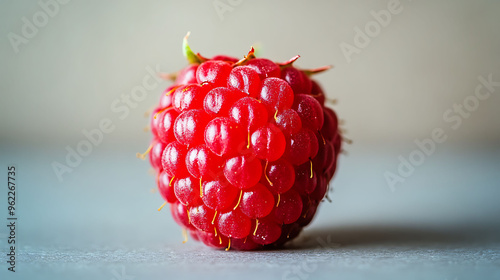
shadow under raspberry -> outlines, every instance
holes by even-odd
[[[358,226],[335,226],[330,228],[310,229],[305,229],[297,239],[285,245],[286,249],[330,249],[344,247],[348,247],[376,245],[402,246],[419,247],[430,245],[447,245],[460,244],[461,246],[474,245],[491,242],[500,243],[500,230],[498,226],[489,227],[468,225],[462,225],[439,228],[418,226],[380,225],[360,225]]]

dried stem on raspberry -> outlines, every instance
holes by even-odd
[[[301,217],[306,218],[307,215],[309,211],[309,209],[307,209],[306,213]]]
[[[331,65],[327,65],[318,68],[302,70],[305,74],[309,76],[323,72],[332,68],[334,67]]]
[[[310,208],[309,206],[307,210],[303,216],[303,218],[305,218],[309,212]],[[308,201],[307,205],[311,205],[311,199],[309,195],[308,197]]]
[[[163,112],[169,109],[173,108],[173,106],[168,107],[164,108],[163,108],[156,113],[155,114],[153,118],[156,119],[157,119],[157,116]],[[168,96],[168,93],[167,94]]]
[[[183,93],[191,89],[192,88],[196,86],[191,84],[182,89],[182,91]]]
[[[164,202],[158,209],[158,211],[161,211],[163,208],[167,203],[168,202]]]
[[[200,198],[204,197],[203,196],[203,191],[202,182],[202,178],[200,178],[199,182],[200,182],[199,186],[200,184]]]
[[[214,226],[215,237],[216,236],[218,235],[216,227]]]
[[[156,113],[155,114],[153,118],[156,119],[157,119],[157,116],[162,113],[162,112],[166,110],[166,108],[164,108],[160,110]]]
[[[187,231],[184,227],[182,230],[182,234],[184,239],[182,243],[185,244],[188,240],[188,236]]]
[[[309,158],[310,164],[310,176],[311,180],[313,177],[313,163],[311,159],[312,158]]]
[[[280,193],[278,193],[278,197],[276,207],[278,207],[280,202]]]
[[[237,203],[236,206],[232,209],[235,210],[236,210],[239,205],[241,201],[243,190],[240,190],[239,198]]]
[[[338,100],[337,99],[333,99],[325,97],[325,99],[328,103],[332,105],[336,105],[338,102]],[[312,95],[313,97],[316,95]]]
[[[176,89],[180,87],[181,86],[177,86],[175,87],[174,87],[166,93],[166,96],[168,96],[172,94]]]
[[[256,224],[253,234],[255,237],[258,228],[259,222],[257,218],[256,220]]]
[[[142,153],[136,153],[136,157],[141,159],[144,160],[145,160],[146,156],[151,150],[153,146],[152,143],[145,152],[141,154]]]
[[[188,218],[188,224],[191,224],[190,214],[189,209],[186,209]]]
[[[319,130],[317,130],[322,139],[323,145],[326,145],[326,141],[321,131]]]
[[[176,176],[173,176],[170,181],[169,184],[169,186],[171,186],[173,181],[175,177]]]
[[[211,224],[214,225],[216,217],[217,217],[217,210],[216,210],[213,218]]]
[[[250,136],[250,130],[248,130],[247,139],[247,149],[251,148],[250,147],[250,141],[251,143]]]
[[[267,174],[268,161],[266,159],[266,162],[264,170],[264,174],[266,179],[270,185],[271,186],[273,186],[273,184],[269,178]]]
[[[158,76],[163,79],[169,81],[175,81],[177,77],[178,73],[166,73],[160,72],[159,74],[158,72]]]
[[[225,251],[229,251],[231,246],[231,238],[227,238],[229,239],[228,246],[225,250]]]
[[[300,58],[300,55],[297,55],[293,57],[292,58],[285,62],[279,63],[275,63],[278,65],[279,65],[281,69],[285,68],[286,67],[292,66],[293,63],[299,58]]]
[[[238,61],[232,65],[233,67],[245,65],[248,61],[255,58],[255,51],[253,47],[251,47],[251,48],[247,55],[242,59]]]
[[[198,53],[195,54],[203,61],[201,62],[204,62],[210,60],[210,59],[203,56],[198,52]]]
[[[329,196],[328,191],[329,187],[328,186],[327,192],[325,197],[328,201],[330,204],[332,201]]]
[[[354,141],[344,136],[342,136],[342,141],[346,143],[347,144],[352,144],[353,142]]]
[[[144,114],[144,117],[147,118],[148,118],[155,108],[155,106],[151,106]]]

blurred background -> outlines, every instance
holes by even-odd
[[[450,279],[460,279],[482,275],[499,277],[500,151],[500,2],[492,0],[470,1],[410,1],[259,1],[237,0],[181,1],[90,1],[71,0],[12,1],[2,0],[0,12],[0,129],[1,179],[7,181],[7,166],[14,164],[18,170],[17,213],[20,222],[17,231],[19,273],[6,275],[22,278],[35,276],[50,279],[55,275],[121,279],[123,265],[136,280],[162,274],[167,271],[174,276],[188,272],[194,278],[216,268],[232,275],[246,263],[258,274],[281,277],[301,261],[293,250],[326,258],[310,276],[317,280],[332,274],[354,278],[369,275],[386,279],[392,275]],[[224,54],[241,57],[254,45],[259,49],[259,56],[282,62],[300,54],[296,65],[305,69],[334,64],[333,69],[315,76],[329,97],[338,101],[331,106],[344,121],[343,128],[354,144],[343,146],[347,153],[341,156],[338,172],[331,185],[333,202],[322,206],[315,220],[292,251],[266,253],[225,255],[192,242],[182,246],[180,232],[167,211],[156,212],[162,201],[158,193],[153,193],[156,179],[148,173],[149,164],[135,158],[135,153],[145,151],[151,136],[142,129],[149,124],[144,114],[156,103],[169,82],[156,79],[156,72],[174,72],[187,65],[181,49],[182,37],[191,30],[190,47],[205,56]],[[54,169],[54,161],[65,165],[68,149],[75,149],[85,138],[83,131],[97,130],[103,120],[111,122],[112,130],[66,173],[58,177]],[[415,142],[431,139],[435,130],[441,131],[443,141],[434,144],[431,152],[424,154]],[[7,188],[1,188],[0,215],[7,217]],[[317,236],[340,246],[318,249]],[[142,88],[145,78],[153,84],[136,99],[130,97]],[[0,231],[2,250],[7,248],[7,231],[4,225]],[[221,260],[225,265],[206,263],[207,256]],[[433,261],[418,248],[432,251]],[[197,270],[190,267],[186,260],[196,264]],[[7,271],[3,261],[0,276]]]

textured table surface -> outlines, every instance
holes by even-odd
[[[154,178],[147,174],[148,165],[133,158],[133,151],[118,150],[107,152],[107,147],[100,147],[60,183],[50,167],[51,161],[65,155],[51,150],[44,151],[9,149],[1,149],[3,166],[14,163],[18,170],[18,194],[17,260],[15,273],[8,272],[6,263],[2,261],[0,273],[2,279],[281,279],[500,279],[500,203],[500,150],[492,148],[473,151],[450,147],[438,151],[430,157],[402,184],[397,185],[394,192],[388,187],[383,175],[385,171],[395,172],[399,162],[397,156],[412,151],[404,148],[373,149],[353,145],[342,159],[338,175],[333,182],[332,203],[324,202],[315,220],[298,238],[282,250],[254,252],[220,251],[209,249],[192,240],[183,245],[181,231],[170,217],[169,211],[156,212],[161,202],[158,193],[153,193]],[[5,257],[7,232],[4,225],[0,231],[2,254]],[[2,191],[1,208],[6,214],[6,193]]]

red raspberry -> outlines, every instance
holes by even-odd
[[[174,84],[165,90],[151,120],[152,139],[150,158],[151,163],[157,173],[158,190],[165,202],[170,204],[173,219],[195,239],[215,248],[232,247],[239,250],[251,250],[281,245],[296,237],[304,227],[310,223],[327,191],[329,182],[334,175],[342,138],[338,129],[338,120],[334,111],[324,106],[325,96],[319,85],[309,76],[313,73],[328,69],[302,70],[291,65],[298,56],[285,63],[276,63],[264,58],[255,58],[253,49],[241,60],[222,55],[208,59],[192,52],[185,38],[183,51],[191,64],[177,74]]]

